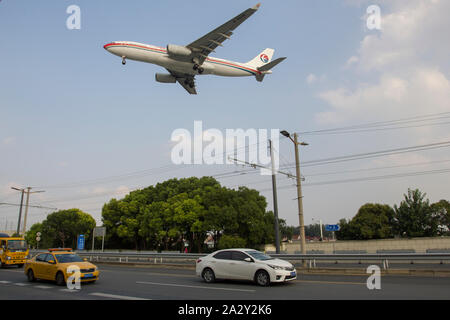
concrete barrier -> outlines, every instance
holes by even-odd
[[[427,237],[421,238],[397,239],[361,240],[320,242],[306,242],[306,250],[311,252],[318,251],[326,254],[330,254],[342,252],[362,252],[366,253],[389,252],[404,252],[427,253],[427,250],[432,250],[438,252],[439,250],[450,251],[450,237],[435,237],[431,238]],[[294,241],[291,243],[282,243],[280,250],[289,254],[293,254],[300,251],[300,241]],[[275,251],[275,245],[265,245],[265,251]]]

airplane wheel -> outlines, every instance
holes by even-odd
[[[200,67],[199,69],[198,67],[198,73],[201,74],[204,72],[204,68]]]
[[[124,57],[122,57],[122,65],[126,65],[126,58]]]
[[[194,70],[198,70],[199,69],[199,65],[198,64],[194,64],[193,68]]]

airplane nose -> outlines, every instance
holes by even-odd
[[[104,49],[108,51],[109,47],[115,43],[107,43],[109,44],[105,44],[103,47]]]

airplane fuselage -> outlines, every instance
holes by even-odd
[[[199,75],[198,71],[193,69],[193,63],[190,61],[183,61],[170,56],[166,48],[134,42],[119,41],[108,43],[104,47],[107,51],[124,59],[139,61],[153,64],[181,73],[193,75]],[[260,75],[261,72],[245,64],[212,57],[207,57],[202,66],[203,70],[202,75],[213,75],[231,77],[239,77]]]

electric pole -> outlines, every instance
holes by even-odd
[[[44,191],[39,191],[31,192],[32,187],[27,187],[27,192],[26,190],[27,195],[25,211],[23,227],[23,234],[27,233],[26,232],[27,216],[28,215],[29,201],[30,194],[46,192]]]
[[[276,252],[280,254],[279,242],[280,244],[279,237],[279,229],[278,212],[277,197],[276,186],[276,182],[275,175],[278,173],[285,175],[289,178],[296,178],[292,174],[281,171],[276,169],[275,170],[272,143],[269,139],[269,144],[271,153],[272,165],[271,169],[272,173],[272,182],[273,190],[274,204],[275,226],[275,230]],[[238,163],[238,162],[243,163],[254,168],[260,168],[268,170],[269,168],[264,166],[228,157],[229,160]]]
[[[275,235],[276,253],[279,254],[280,252],[280,246],[279,225],[278,212],[277,195],[276,178],[275,163],[273,147],[272,142],[273,141],[269,140],[269,145],[271,157],[272,169],[272,174],[273,204],[274,208],[275,224]]]
[[[11,188],[11,189],[22,192],[21,193],[21,200],[19,212],[19,217],[18,219],[17,232],[16,232],[19,236],[20,230],[21,218],[22,214],[23,202],[24,197],[25,189],[21,188],[23,189],[12,187]]]
[[[20,205],[18,222],[17,229],[17,234],[20,235],[20,228],[22,217],[24,194],[27,193],[26,205],[25,212],[23,228],[23,234],[25,234],[26,230],[27,217],[29,205],[29,195],[33,193],[40,193],[45,191],[41,191],[31,192],[32,187],[23,188],[19,188],[11,187],[11,189],[22,192],[21,193],[21,201]]]
[[[299,212],[300,233],[301,241],[301,248],[302,254],[306,254],[306,247],[305,230],[304,226],[303,203],[303,199],[301,186],[300,171],[300,164],[298,142],[298,137],[297,133],[294,133],[295,156],[296,162],[297,187],[298,204]]]
[[[303,199],[301,185],[300,165],[299,150],[299,145],[305,146],[309,145],[304,142],[298,143],[298,134],[296,133],[293,134],[293,139],[287,131],[281,131],[280,133],[284,136],[289,138],[294,144],[295,148],[296,171],[297,187],[297,195],[299,215],[300,235],[301,245],[301,249],[302,255],[306,255],[306,249],[305,228],[304,224],[303,203]],[[306,266],[306,260],[303,261],[303,266]]]

